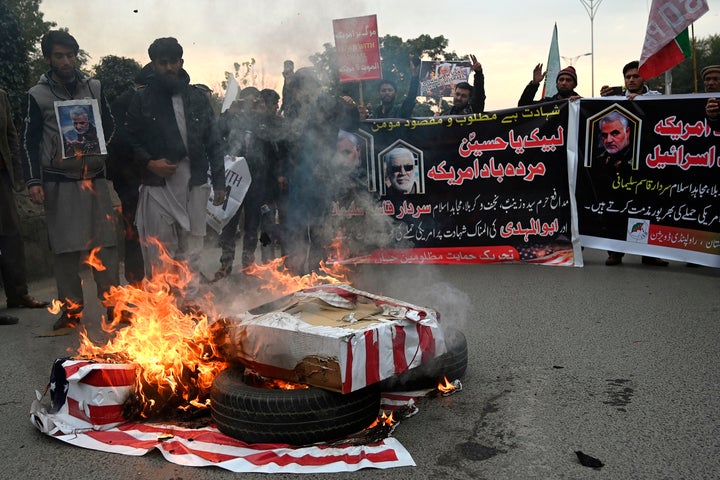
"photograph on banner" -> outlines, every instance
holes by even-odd
[[[422,61],[419,74],[420,82],[420,96],[433,97],[452,97],[455,85],[461,82],[467,82],[471,72],[471,65],[469,61]]]
[[[582,99],[580,103],[579,118],[577,189],[579,231],[584,246],[688,262],[715,267],[720,266],[720,201],[720,126],[706,118],[705,107],[709,94],[637,97],[633,100]]]
[[[213,195],[208,199],[207,208],[207,222],[209,226],[219,234],[224,227],[239,209],[249,189],[252,179],[246,159],[243,157],[237,157],[225,156],[225,175],[226,179],[225,200],[223,204],[219,205],[213,205]]]
[[[57,123],[62,136],[62,144],[63,158],[81,157],[85,155],[98,155],[107,153],[101,117],[97,99],[81,99],[55,102],[54,106]]]
[[[366,158],[375,163],[374,168],[365,167],[366,172],[375,172],[375,206],[365,212],[364,222],[374,224],[380,216],[386,220],[385,228],[368,229],[386,238],[374,238],[377,248],[364,250],[354,261],[370,263],[464,263],[529,262],[571,266],[582,264],[578,242],[573,243],[571,202],[567,158],[567,101],[522,108],[458,117],[417,118],[393,122],[363,122],[362,131],[371,136],[373,153]]]
[[[335,41],[337,66],[339,74],[339,82],[343,82],[367,80],[377,80],[382,78],[381,63],[378,32],[376,15],[365,16],[333,20],[333,29]]]

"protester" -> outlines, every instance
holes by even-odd
[[[25,187],[25,183],[22,177],[22,167],[19,150],[19,140],[13,121],[8,95],[4,90],[0,90],[0,273],[6,297],[7,308],[42,308],[47,306],[48,302],[38,301],[28,293],[24,246],[20,230],[20,222],[15,202],[13,191],[22,191]],[[0,317],[0,325],[13,324],[18,322],[17,318],[3,313]]]
[[[571,101],[581,98],[579,94],[574,90],[577,86],[577,74],[574,66],[569,66],[559,71],[556,80],[557,93],[553,96],[549,96],[537,101],[533,100],[539,88],[540,84],[547,74],[547,71],[543,72],[542,68],[544,64],[537,64],[533,71],[533,78],[525,88],[518,102],[518,107],[545,102],[567,99]]]
[[[55,30],[43,35],[41,42],[43,59],[50,69],[28,93],[27,100],[23,144],[23,157],[24,173],[31,199],[34,203],[44,206],[50,245],[54,255],[54,272],[59,299],[64,303],[62,314],[55,324],[54,329],[76,326],[80,321],[84,304],[82,284],[79,273],[81,262],[86,260],[91,250],[99,248],[96,255],[103,267],[92,267],[98,297],[102,299],[112,286],[119,283],[116,227],[109,186],[105,176],[106,154],[79,154],[62,159],[62,138],[55,112],[55,103],[86,98],[88,105],[95,105],[101,116],[94,121],[101,121],[104,131],[109,135],[113,128],[112,117],[98,80],[87,78],[75,68],[79,47],[75,39],[65,31]],[[112,316],[112,306],[108,304],[108,316]]]
[[[324,247],[329,245],[330,241],[324,229],[327,217],[331,210],[332,200],[338,185],[346,181],[347,172],[341,171],[333,165],[339,129],[355,132],[359,124],[359,115],[356,104],[349,97],[337,98],[325,94],[316,74],[311,68],[301,68],[295,73],[286,90],[287,97],[283,99],[289,137],[289,157],[281,176],[287,180],[287,220],[283,237],[284,247],[287,254],[287,266],[294,274],[304,274],[317,269],[321,260],[325,258]]]
[[[132,285],[138,286],[144,278],[144,266],[138,232],[134,223],[139,197],[139,189],[141,182],[142,171],[133,160],[133,151],[127,131],[126,113],[137,90],[146,85],[148,76],[152,75],[152,66],[149,62],[135,74],[134,85],[115,99],[111,106],[115,121],[116,128],[112,139],[108,144],[108,175],[121,202],[121,210],[124,226],[124,275],[127,282]]]
[[[198,308],[197,301],[200,277],[199,263],[206,231],[207,204],[210,193],[207,174],[210,169],[215,205],[223,204],[225,197],[225,181],[222,145],[213,111],[209,99],[203,90],[190,85],[190,77],[183,68],[183,48],[174,37],[157,38],[148,49],[154,74],[148,78],[148,85],[134,96],[127,113],[127,124],[135,159],[142,171],[136,220],[145,262],[145,275],[150,279],[155,272],[165,271],[169,266],[163,265],[159,250],[161,245],[174,260],[187,261],[192,277],[183,287],[180,307],[187,310]]]
[[[622,168],[620,164],[629,162],[628,158],[633,155],[628,145],[629,139],[629,128],[627,120],[624,116],[617,114],[617,119],[603,122],[607,117],[600,121],[600,126],[603,136],[602,141],[608,155],[602,160],[606,165],[615,164],[615,168]],[[661,95],[659,91],[651,90],[647,85],[644,78],[639,73],[639,61],[632,61],[623,66],[624,89],[623,94],[629,101],[639,96],[648,96]],[[625,253],[613,251],[609,251],[605,264],[609,266],[615,266],[621,264]],[[669,262],[650,256],[642,256],[641,262],[646,265],[657,266],[668,266]],[[615,94],[614,89],[606,85],[601,87],[600,95],[604,97]]]
[[[453,96],[453,104],[451,108],[443,112],[442,115],[467,115],[475,113],[482,113],[484,109],[486,98],[484,84],[484,76],[482,66],[474,55],[470,55],[471,63],[471,67],[474,73],[474,77],[473,86],[466,82],[461,82],[455,85]]]
[[[412,55],[409,56],[411,74],[410,83],[407,94],[402,104],[396,105],[397,85],[392,80],[386,79],[381,80],[378,85],[378,92],[380,103],[372,113],[373,118],[407,118],[411,116],[416,103],[416,99],[419,89],[419,75],[420,59]],[[362,105],[360,113],[362,119],[366,118]]]
[[[622,95],[626,96],[629,101],[639,96],[644,96],[661,95],[660,92],[650,89],[647,85],[644,78],[639,73],[639,61],[631,61],[623,67],[624,89]],[[603,97],[617,94],[612,87],[606,85],[601,87],[600,94]]]
[[[275,175],[277,159],[277,150],[273,144],[274,125],[270,124],[276,115],[267,112],[268,104],[256,87],[247,87],[240,92],[232,114],[226,116],[223,125],[223,130],[228,141],[228,151],[232,156],[245,158],[252,180],[240,208],[223,229],[220,235],[220,243],[222,251],[220,261],[221,265],[214,277],[215,281],[231,273],[235,256],[236,234],[240,218],[244,218],[243,235],[242,268],[247,268],[255,263],[255,252],[258,246],[259,232],[262,223],[267,223],[274,210],[277,186]],[[280,98],[266,95],[271,106]]]
[[[720,92],[720,65],[710,65],[702,69],[701,74],[703,81],[705,93],[716,93]],[[717,97],[713,97],[708,99],[705,110],[708,121],[715,129],[720,129],[720,99]]]

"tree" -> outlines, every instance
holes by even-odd
[[[99,63],[92,68],[94,72],[93,76],[101,82],[104,94],[108,102],[112,103],[116,98],[134,85],[134,79],[141,70],[141,65],[133,59],[109,55],[101,58]]]
[[[3,3],[0,7],[0,44],[4,53],[0,57],[0,87],[7,91],[17,122],[19,118],[19,112],[26,86],[28,73],[27,52],[22,38],[20,22],[15,14]]]

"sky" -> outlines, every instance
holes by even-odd
[[[377,14],[379,36],[394,35],[406,40],[420,35],[443,36],[449,40],[448,51],[455,51],[462,59],[473,53],[482,64],[486,80],[486,110],[496,110],[515,106],[537,63],[546,63],[553,27],[557,22],[562,67],[572,64],[578,71],[578,94],[587,97],[598,95],[601,85],[622,85],[622,65],[640,58],[651,0],[594,0],[593,35],[589,11],[581,0],[432,1],[428,0],[266,0],[262,2],[242,0],[42,0],[40,7],[46,21],[56,22],[58,27],[68,28],[83,49],[91,55],[90,65],[96,64],[103,56],[112,55],[132,58],[143,64],[148,63],[147,48],[155,38],[171,36],[177,38],[184,49],[185,67],[194,83],[205,83],[222,95],[224,72],[233,70],[233,64],[255,59],[255,87],[281,89],[283,60],[293,60],[297,68],[311,65],[308,56],[323,51],[323,43],[333,43],[332,19]],[[696,39],[720,33],[720,0],[709,0],[710,10],[694,24]]]

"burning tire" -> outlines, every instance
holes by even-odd
[[[462,332],[449,326],[445,331],[445,338],[447,349],[446,353],[437,357],[432,360],[417,367],[385,380],[380,383],[382,391],[407,391],[437,387],[438,383],[442,381],[444,376],[451,381],[462,378],[467,368],[468,355],[467,340]]]
[[[211,393],[212,418],[219,430],[229,436],[250,443],[285,443],[293,445],[303,445],[336,439],[358,432],[367,427],[377,418],[380,408],[380,390],[376,387],[369,387],[346,395],[312,387],[305,389],[285,390],[254,387],[244,382],[243,368],[231,367],[218,375],[214,381]]]

